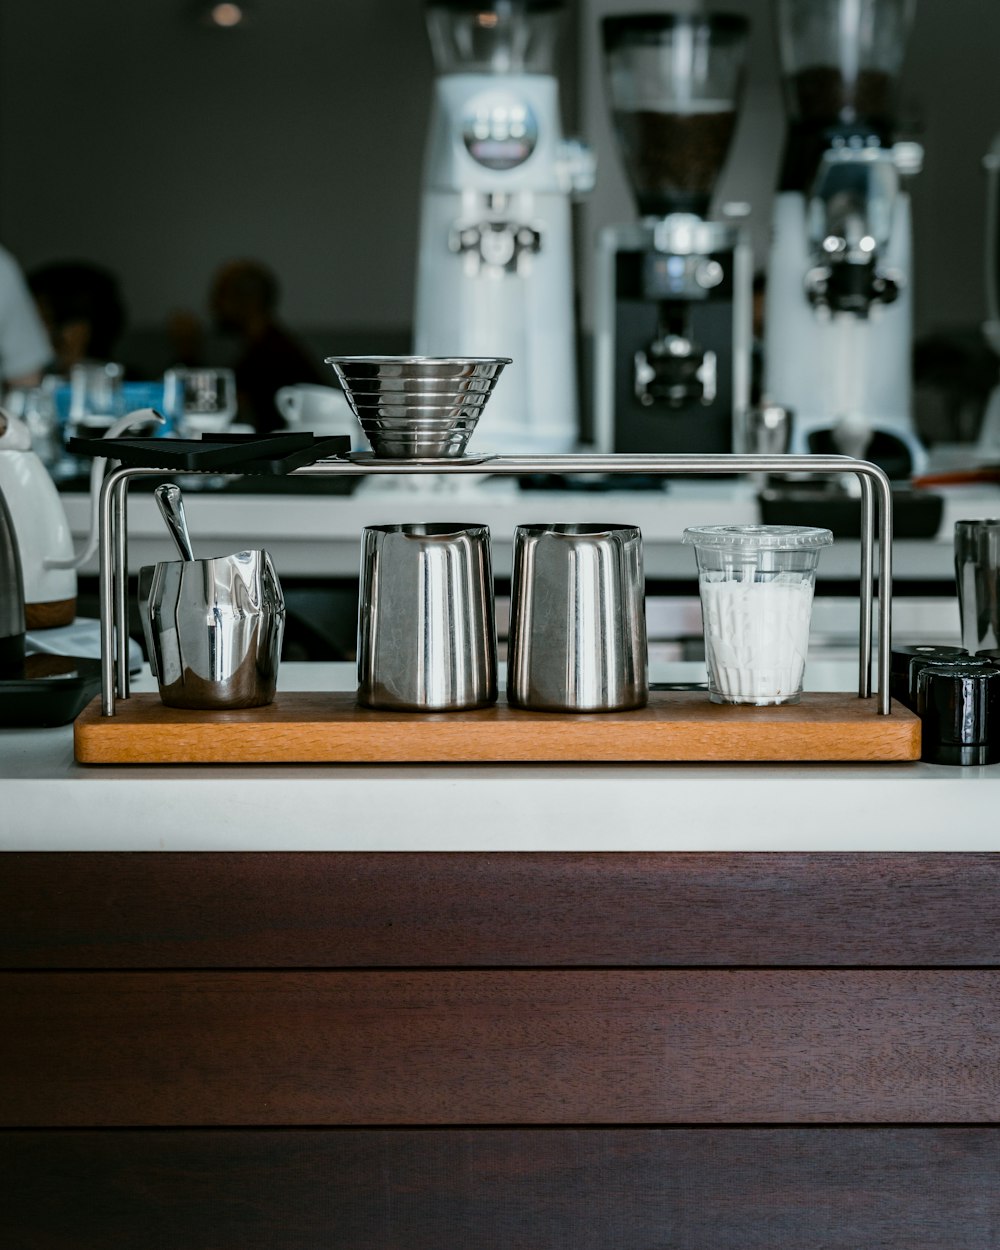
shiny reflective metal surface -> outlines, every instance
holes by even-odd
[[[158,682],[161,701],[171,707],[212,710],[258,707],[271,703],[275,694],[285,616],[284,598],[271,560],[266,551],[246,551],[229,556],[203,560],[162,562],[152,567],[150,589],[141,615],[151,667]],[[149,578],[150,568],[140,570],[140,586]]]
[[[373,396],[388,399],[395,396],[419,403],[422,396],[435,397],[460,395],[464,402],[470,402],[478,396],[488,396],[492,389],[497,375],[491,369],[488,376],[480,376],[474,373],[467,376],[451,377],[429,376],[426,371],[418,377],[392,376],[360,377],[355,372],[350,373],[352,394],[360,401]]]
[[[378,421],[383,428],[392,422],[400,429],[413,428],[414,422],[419,422],[420,429],[447,428],[457,421],[466,421],[471,429],[478,420],[480,405],[468,405],[453,403],[435,405],[410,405],[403,403],[379,401],[367,406],[361,403],[357,405],[357,415],[367,421]]]
[[[172,483],[163,483],[154,490],[155,500],[163,517],[180,556],[183,561],[193,561],[195,557],[187,525],[182,495],[179,487]]]
[[[515,706],[543,711],[614,711],[643,707],[648,697],[647,656],[641,534],[637,527],[586,525],[519,526],[515,533],[507,687],[508,702]]]
[[[794,416],[790,409],[774,403],[763,403],[756,407],[749,409],[746,415],[745,449],[750,454],[778,455],[787,453],[790,446]]]
[[[425,433],[385,431],[363,425],[363,429],[376,457],[404,461],[414,459],[448,460],[461,458],[464,454],[472,431],[466,427],[439,433],[431,432]]]
[[[375,470],[387,468],[397,469],[401,466],[399,460],[377,458],[372,452],[351,452],[342,457],[345,461],[361,466],[366,470]],[[466,467],[490,462],[497,457],[491,454],[467,455],[449,460],[448,468]],[[410,467],[425,466],[435,468],[440,467],[438,458],[431,457],[426,459],[416,458],[407,462]]]
[[[334,369],[376,457],[394,459],[434,458],[449,459],[461,457],[508,358],[475,358],[343,356],[325,359]]]
[[[448,357],[409,355],[384,356],[378,355],[354,355],[350,356],[332,356],[326,359],[337,371],[352,380],[372,380],[390,389],[403,383],[433,379],[453,383],[456,389],[470,380],[493,382],[504,366],[512,362],[509,357]]]
[[[956,521],[954,534],[955,568],[962,632],[962,644],[971,653],[1000,648],[1000,518]]]
[[[363,531],[358,642],[358,702],[374,708],[421,711],[454,711],[491,705],[497,699],[497,665],[493,583],[489,530],[486,526],[440,523],[368,527]]]

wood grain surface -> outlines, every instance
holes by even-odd
[[[1000,1106],[1000,972],[992,970],[603,970],[367,972],[7,972],[0,975],[0,1124],[5,1126],[578,1124],[991,1122]]]
[[[30,1250],[467,1250],[606,1250],[861,1250],[993,1250],[1000,1242],[1000,923],[1000,855],[486,854],[12,854],[0,860],[0,1152],[0,1246]]]
[[[166,708],[155,694],[139,694],[118,703],[115,717],[101,717],[99,698],[80,714],[75,725],[75,758],[85,764],[321,762],[681,761],[906,761],[920,758],[920,719],[897,703],[890,716],[877,716],[874,701],[838,693],[805,694],[798,705],[760,708],[716,705],[698,691],[653,691],[648,706],[632,712],[580,715],[541,713],[509,708],[503,700],[494,708],[430,715],[360,709],[353,694],[334,692],[280,693],[270,707],[226,712],[204,712]]]
[[[613,854],[320,853],[155,853],[16,854],[4,856],[0,873],[0,966],[11,968],[240,968],[295,967],[797,965],[927,966],[1000,965],[1000,856],[985,854],[641,853]]]
[[[76,596],[63,600],[29,603],[25,603],[25,625],[27,630],[38,630],[71,625],[76,617],[77,601]]]
[[[988,1128],[890,1129],[277,1131],[0,1133],[0,1164],[6,1187],[0,1211],[0,1242],[14,1250],[391,1250],[801,1250],[990,1250],[1000,1244],[1000,1131]]]

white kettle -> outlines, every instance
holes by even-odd
[[[106,460],[95,459],[91,473],[91,526],[88,540],[80,554],[75,553],[68,520],[55,483],[39,457],[31,450],[31,436],[26,424],[0,407],[0,491],[11,518],[19,550],[23,579],[26,629],[37,630],[72,624],[76,613],[77,581],[76,569],[92,555],[96,547],[98,496]],[[164,419],[151,409],[128,414],[109,428],[105,437],[113,437],[135,423]]]

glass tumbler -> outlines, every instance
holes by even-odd
[[[694,546],[697,560],[710,700],[715,703],[765,705],[796,704],[801,697],[817,564],[820,550],[833,541],[830,530],[803,526],[752,525],[695,526],[684,531],[684,542]]]
[[[118,419],[125,414],[123,389],[124,367],[116,362],[85,361],[72,366],[70,376],[69,433],[81,437],[100,437]]]
[[[217,433],[229,426],[237,412],[237,396],[235,376],[232,370],[224,368],[192,368],[174,367],[164,373],[164,407],[182,436],[189,437],[204,433]]]

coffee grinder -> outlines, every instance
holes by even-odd
[[[903,179],[921,168],[922,151],[918,144],[895,142],[897,86],[914,0],[776,0],[777,29],[789,124],[774,218],[765,307],[765,389],[769,399],[794,411],[792,451],[848,454],[876,460],[896,479],[923,469],[927,456],[913,428],[911,413],[912,298],[910,206]]]
[[[437,75],[424,167],[413,350],[421,356],[508,356],[514,361],[495,392],[477,440],[491,452],[570,452],[579,439],[576,376],[574,291],[571,241],[571,197],[593,186],[593,163],[587,148],[562,136],[558,83],[552,68],[561,15],[560,0],[429,0],[427,19]]]
[[[601,450],[644,453],[727,453],[740,449],[749,391],[752,299],[752,258],[739,224],[708,219],[712,192],[727,155],[737,118],[748,30],[746,19],[733,15],[643,13],[602,19],[607,88],[625,169],[638,205],[640,221],[605,228],[599,238],[595,296],[595,441]]]

